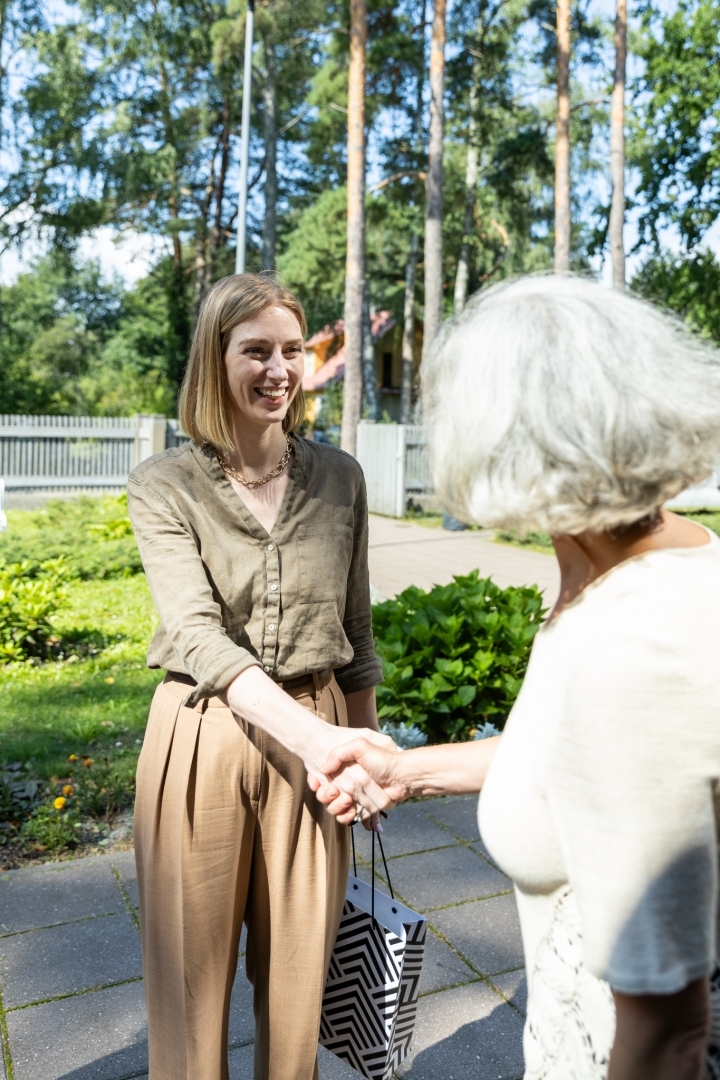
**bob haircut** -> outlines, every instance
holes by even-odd
[[[179,397],[179,418],[183,431],[199,445],[209,444],[227,454],[234,450],[227,413],[229,391],[224,359],[232,329],[271,306],[284,307],[296,317],[304,339],[308,330],[302,306],[295,296],[276,280],[264,275],[242,274],[227,277],[216,282],[209,291],[201,308]],[[302,387],[298,386],[282,425],[284,432],[293,432],[302,422],[306,411]]]
[[[461,519],[522,532],[536,528],[556,535],[603,531],[638,521],[689,486],[712,474],[720,447],[720,352],[693,335],[678,321],[645,302],[580,277],[536,275],[502,283],[477,294],[441,334],[423,376],[423,405],[432,452],[435,487],[446,506]]]

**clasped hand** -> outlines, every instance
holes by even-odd
[[[318,799],[342,824],[351,824],[359,815],[363,820],[391,808],[408,795],[397,775],[401,750],[391,738],[367,728],[359,729],[336,728],[328,730],[332,743],[319,775],[313,771],[308,774],[308,783]]]

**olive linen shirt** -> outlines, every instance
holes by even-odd
[[[131,473],[128,483],[128,506],[145,571],[162,622],[149,646],[148,666],[187,674],[197,683],[185,700],[189,706],[223,691],[247,666],[258,665],[277,682],[331,667],[344,694],[369,688],[382,681],[382,669],[374,651],[369,590],[367,501],[362,469],[351,456],[331,446],[310,442],[292,435],[294,458],[282,504],[272,533],[266,531],[234,491],[220,465],[214,449],[191,442],[147,459]]]

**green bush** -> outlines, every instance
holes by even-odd
[[[383,663],[385,682],[377,688],[379,719],[415,725],[426,733],[430,742],[459,741],[472,738],[479,726],[490,721],[501,730],[517,696],[527,667],[531,645],[543,616],[542,596],[537,586],[500,588],[490,579],[481,579],[477,570],[465,576],[455,577],[451,585],[434,587],[429,593],[414,587],[373,608],[373,627],[377,651]]]
[[[67,568],[63,558],[59,558],[33,564],[29,560],[9,565],[0,564],[0,663],[44,655],[54,632],[49,618],[65,600]]]
[[[94,498],[85,496],[71,500],[50,499],[41,511],[9,511],[8,532],[0,537],[0,560],[7,563],[28,560],[36,562],[63,556],[70,572],[80,579],[104,579],[130,576],[141,571],[142,566],[127,511],[126,495],[115,497]]]

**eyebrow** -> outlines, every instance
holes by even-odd
[[[237,344],[238,347],[245,347],[249,345],[260,345],[267,346],[269,343],[268,339],[257,337],[252,337],[247,339],[241,339]],[[287,347],[289,345],[297,345],[304,346],[304,340],[301,336],[297,338],[288,340],[283,343],[283,347]]]

